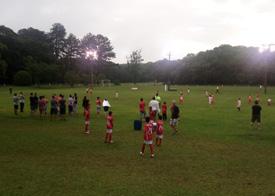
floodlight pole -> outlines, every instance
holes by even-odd
[[[265,68],[264,83],[264,92],[266,96],[267,92],[267,83],[268,83],[267,79],[268,69],[268,65],[269,61],[268,61],[270,54],[272,45],[273,46],[275,46],[275,44],[269,44],[267,50],[266,49],[267,54],[266,52],[267,55],[265,57]]]

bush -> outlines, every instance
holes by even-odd
[[[31,85],[32,83],[32,79],[30,74],[26,71],[19,71],[15,74],[14,79],[14,84],[20,86],[24,86]]]

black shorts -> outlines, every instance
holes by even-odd
[[[252,115],[251,123],[252,121],[253,123],[257,121],[259,124],[261,121],[261,116],[259,115]]]
[[[66,108],[62,108],[61,106],[60,110],[60,114],[63,115],[65,115],[66,111]]]
[[[19,105],[18,107],[18,105],[14,105],[14,109],[17,110],[18,110]]]
[[[109,108],[108,106],[104,106],[103,108],[105,113],[106,112],[110,109]]]
[[[72,113],[73,111],[73,105],[69,105],[68,108],[69,109],[69,113]]]
[[[51,108],[50,114],[53,115],[55,114],[56,115],[58,111],[57,112],[57,108]]]
[[[31,111],[35,111],[35,105],[31,105]]]

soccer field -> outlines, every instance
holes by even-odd
[[[191,93],[187,95],[187,86],[177,86],[178,92],[164,92],[163,86],[158,86],[139,84],[137,91],[131,91],[131,85],[94,88],[93,95],[89,97],[91,105],[91,127],[92,133],[88,135],[83,134],[84,128],[84,117],[80,102],[86,93],[84,88],[29,88],[13,87],[13,91],[18,93],[22,90],[26,97],[26,112],[17,116],[13,114],[12,96],[8,93],[8,88],[0,88],[0,195],[137,195],[271,195],[275,195],[275,105],[267,106],[266,101],[269,96],[275,101],[275,88],[268,88],[268,96],[263,94],[263,90],[256,87],[241,87],[225,86],[220,89],[221,95],[215,95],[216,104],[210,106],[205,95],[205,90],[215,93],[215,86],[190,86]],[[185,95],[184,105],[180,105],[180,113],[179,132],[174,135],[166,121],[163,143],[161,147],[155,147],[155,158],[151,160],[148,147],[143,158],[138,155],[143,141],[143,131],[133,131],[133,120],[139,118],[138,102],[142,96],[147,104],[158,89],[163,102],[166,101],[170,105],[173,99],[179,100],[179,91],[183,91]],[[36,92],[40,95],[45,95],[49,99],[53,93],[65,95],[67,100],[69,94],[78,93],[79,99],[79,110],[77,115],[66,116],[66,121],[58,120],[51,121],[48,117],[30,116],[28,96],[30,92]],[[97,96],[108,98],[112,107],[114,118],[113,144],[105,144],[104,140],[106,124],[103,113],[97,117],[95,113],[95,100]],[[254,99],[259,92],[262,109],[262,129],[255,129],[250,126],[251,107],[247,102],[247,96],[252,95]],[[236,102],[238,97],[242,97],[242,107],[239,113],[236,108]],[[119,92],[119,98],[115,99],[115,92]]]

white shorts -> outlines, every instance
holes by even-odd
[[[112,129],[108,129],[107,128],[106,133],[112,133]]]
[[[161,135],[156,135],[157,138],[162,139],[163,139],[163,134]]]
[[[89,125],[90,123],[90,121],[85,121],[85,125]]]
[[[178,119],[170,119],[170,125],[172,126],[176,126],[178,121]]]
[[[152,139],[151,141],[145,141],[144,139],[144,144],[149,145],[153,144],[153,143]]]

